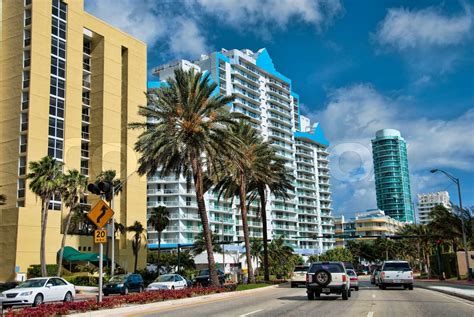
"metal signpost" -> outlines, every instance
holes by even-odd
[[[105,229],[103,228],[114,214],[113,210],[109,207],[105,201],[101,199],[92,209],[86,216],[95,224],[97,228],[94,232],[94,242],[99,244],[99,283],[98,302],[102,302],[103,272],[103,243],[106,243],[107,239],[107,234]]]

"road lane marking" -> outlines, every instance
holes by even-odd
[[[370,312],[372,311],[368,312],[367,317],[373,317],[374,316],[374,312]]]
[[[243,317],[248,316],[254,314],[263,310],[264,309],[261,309],[254,311],[243,314],[238,317]]]
[[[372,294],[372,298],[375,299],[376,297],[376,295],[374,294]]]

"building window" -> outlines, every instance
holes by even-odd
[[[21,177],[22,176],[26,174],[26,158],[25,156],[21,156],[19,159],[19,168],[18,173]]]
[[[31,24],[31,10],[27,9],[26,11],[25,9],[25,16],[24,20],[25,22],[25,27],[30,26]]]
[[[64,59],[66,58],[66,42],[63,40],[59,39],[55,37],[52,37],[52,43],[51,54],[61,58]]]
[[[48,140],[48,155],[55,158],[59,160],[62,160],[63,158],[63,141],[49,137]]]
[[[21,131],[27,131],[28,129],[28,113],[24,112],[22,113],[21,114]]]
[[[30,72],[28,71],[24,71],[23,74],[23,88],[29,88],[30,82]]]
[[[25,179],[21,178],[18,179],[17,195],[19,199],[21,199],[25,197]]]
[[[62,79],[54,77],[51,77],[50,88],[50,94],[64,99],[65,95],[65,81]]]
[[[32,1],[33,0],[25,0],[24,3],[25,7],[31,5]]]
[[[27,136],[25,134],[21,134],[23,135],[20,135],[20,153],[25,153],[27,150]]]
[[[31,58],[31,54],[30,50],[25,50],[24,52],[23,65],[24,67],[28,67],[30,66]]]
[[[64,122],[62,119],[58,119],[53,117],[50,117],[49,120],[49,136],[55,137],[61,139],[63,139],[64,135]]]
[[[52,35],[59,37],[61,39],[66,39],[66,23],[54,17],[52,19]]]
[[[27,110],[29,106],[29,96],[27,92],[23,92],[22,95],[22,104],[21,108],[22,112],[23,110]]]
[[[63,78],[65,78],[65,61],[52,56],[51,61],[51,74]]]
[[[54,97],[50,97],[50,104],[49,113],[52,117],[53,116],[60,118],[64,118],[64,101],[60,99]]]
[[[29,29],[24,31],[24,47],[27,47],[31,45],[31,31]]]

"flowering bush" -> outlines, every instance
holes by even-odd
[[[6,316],[10,317],[17,316],[31,316],[35,317],[46,316],[56,316],[102,309],[107,309],[121,306],[125,304],[144,304],[168,300],[177,299],[223,292],[229,291],[229,288],[211,287],[204,288],[202,287],[194,287],[181,290],[164,290],[139,293],[135,293],[127,295],[114,296],[105,298],[100,304],[93,300],[63,303],[55,304],[44,304],[37,307],[30,307],[18,310],[8,310]]]

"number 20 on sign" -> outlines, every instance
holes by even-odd
[[[106,243],[107,235],[106,230],[104,229],[94,230],[94,241],[96,244],[105,243]]]

